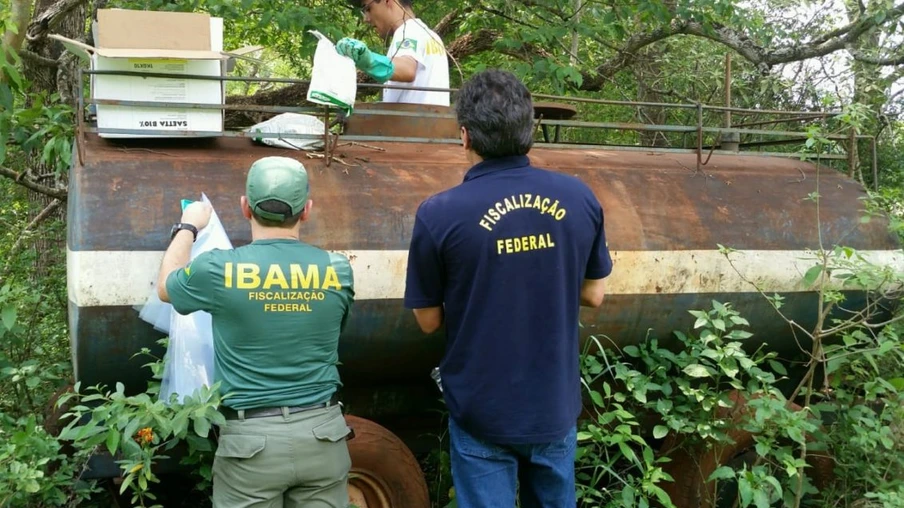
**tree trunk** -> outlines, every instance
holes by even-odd
[[[2,34],[2,43],[3,47],[18,51],[25,37],[26,30],[31,14],[32,0],[12,0],[10,7],[10,21],[16,28],[16,32],[9,30]]]
[[[864,124],[858,134],[877,135],[879,127],[879,121],[886,99],[881,70],[879,66],[855,60],[850,65],[854,78],[852,103],[865,105],[869,110],[870,116]],[[869,146],[867,141],[851,142],[849,149],[853,151],[849,158],[853,163],[849,170],[850,174],[863,182],[863,177],[860,154],[862,149]],[[861,54],[880,45],[880,32],[874,28],[863,35],[854,42],[853,49]],[[853,21],[864,15],[864,5],[857,0],[846,0],[845,4],[849,20]],[[870,154],[870,150],[863,150],[866,154]]]
[[[82,90],[77,73],[80,63],[77,57],[65,51],[60,43],[46,37],[46,33],[56,33],[75,40],[85,41],[86,2],[75,2],[64,0],[38,0],[33,10],[32,25],[49,9],[58,8],[62,13],[46,21],[36,38],[27,40],[24,50],[44,58],[58,62],[57,66],[47,65],[33,59],[24,58],[22,63],[24,76],[32,83],[31,90],[36,93],[44,93],[48,97],[55,93],[60,95],[61,100],[76,110],[78,97]],[[43,276],[51,266],[59,266],[65,262],[65,234],[61,232],[54,235],[45,234],[39,235],[34,239],[32,247],[36,251],[35,276]],[[40,152],[26,155],[26,169],[33,175],[44,175],[39,183],[52,187],[65,186],[68,175],[64,172],[56,174],[53,168],[42,165]],[[53,198],[29,191],[29,198],[32,203],[33,217],[50,206]],[[65,220],[66,206],[60,206],[54,209],[49,219]],[[59,8],[65,4],[66,9]]]

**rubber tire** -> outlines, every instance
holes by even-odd
[[[664,482],[660,485],[669,495],[676,508],[714,508],[717,501],[712,498],[713,485],[705,480],[718,468],[728,463],[735,457],[754,447],[754,433],[739,429],[732,429],[728,434],[733,442],[716,444],[708,448],[703,445],[688,447],[682,446],[681,437],[670,434],[663,443],[660,451],[660,455],[667,455],[672,461],[663,465],[663,471],[672,476],[674,482]],[[826,454],[814,455],[808,454],[807,462],[810,467],[807,472],[812,483],[821,491],[828,487],[834,479],[834,459]],[[734,390],[728,394],[734,404],[732,408],[718,408],[717,415],[722,418],[731,418],[733,422],[739,422],[747,411],[747,402],[739,392]],[[789,402],[789,408],[795,411],[803,410],[798,405]]]
[[[354,438],[348,441],[349,450],[351,457],[352,471],[366,471],[371,475],[380,479],[387,489],[392,508],[431,508],[427,484],[419,463],[408,447],[392,432],[372,421],[351,415],[345,415],[347,425],[354,430]]]

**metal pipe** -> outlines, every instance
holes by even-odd
[[[873,176],[874,182],[874,190],[879,191],[878,167],[877,150],[877,140],[875,136],[871,136],[872,167]]]
[[[729,111],[734,113],[755,114],[795,115],[807,115],[812,114],[807,112],[775,110],[767,110],[753,109],[718,106],[714,106],[704,105],[703,108],[710,111]],[[813,112],[812,115],[821,115],[836,116],[842,113],[838,112]]]
[[[306,80],[290,78],[272,78],[222,75],[218,76],[189,74],[140,72],[134,71],[120,71],[86,70],[86,74],[100,75],[133,76],[147,78],[186,79],[206,81],[262,82],[290,84],[310,84],[310,80]],[[358,83],[357,88],[403,89],[408,90],[446,92],[455,92],[459,89],[449,88],[421,87],[402,85]]]
[[[234,110],[281,113],[283,112],[304,113],[314,116],[324,116],[322,108],[316,107],[294,107],[272,106],[249,105],[235,104],[214,104],[171,102],[145,101],[113,100],[109,99],[93,99],[90,103],[101,105],[158,108],[164,108],[229,110]]]
[[[101,134],[120,134],[122,135],[154,137],[158,136],[173,137],[228,137],[263,138],[307,139],[323,140],[323,134],[285,133],[272,133],[237,131],[208,131],[186,130],[144,129],[126,129],[112,128],[86,127],[84,131]]]
[[[805,138],[809,135],[805,132],[791,131],[777,131],[767,130],[745,129],[729,129],[713,127],[705,127],[703,130],[707,132],[721,133],[726,132],[739,132],[747,134],[772,135],[777,135],[799,138]],[[834,140],[847,140],[849,136],[828,134],[822,137]]]
[[[763,125],[768,125],[772,124],[794,122],[796,121],[813,120],[821,118],[825,118],[833,115],[823,114],[819,116],[812,115],[810,116],[804,116],[787,119],[769,120],[754,122],[749,122],[737,124],[734,124],[734,127],[749,127]]]
[[[673,103],[643,102],[625,101],[586,98],[582,97],[559,96],[544,94],[532,94],[533,97],[539,99],[549,99],[561,101],[569,101],[585,103],[611,105],[632,106],[659,107],[669,107],[681,109],[693,109],[697,106],[693,104]]]
[[[726,107],[731,107],[731,85],[732,81],[731,62],[731,53],[726,53],[725,58],[725,67],[724,100]],[[730,109],[724,112],[724,128],[730,128],[731,126],[732,118]]]
[[[74,138],[76,145],[76,151],[79,163],[83,165],[84,161],[83,144],[84,146],[84,123],[85,107],[84,94],[79,92],[78,97],[78,109],[76,123],[77,132],[75,133]],[[78,73],[78,80],[79,88],[81,91],[84,81],[84,70],[79,66]]]
[[[258,138],[310,139],[323,139],[323,134],[279,133],[267,133],[236,131],[182,131],[160,130],[124,129],[86,127],[85,132],[101,134],[119,134],[151,137],[155,136],[178,137],[225,137]],[[642,147],[594,145],[590,144],[536,143],[536,148],[555,149],[591,149],[607,151],[627,151],[698,154],[703,150],[656,147]],[[405,143],[417,142],[424,143],[460,145],[460,139],[446,138],[388,137],[380,136],[350,135],[343,135],[340,140],[345,141]],[[784,152],[735,152],[718,150],[712,152],[717,155],[766,156],[789,158],[815,158],[816,154],[804,154]],[[843,159],[847,156],[840,154],[822,154],[821,159]]]
[[[696,106],[697,116],[696,114],[697,126],[697,148],[696,167],[697,171],[700,171],[702,166],[702,156],[703,134],[703,109],[702,104],[698,103]]]
[[[714,133],[734,132],[772,136],[785,136],[795,138],[804,138],[808,135],[804,132],[744,129],[728,129],[716,127],[702,127],[702,118],[698,118],[698,126],[657,125],[616,122],[589,122],[562,120],[541,120],[542,125],[640,131],[659,131],[683,133],[698,131]],[[207,104],[193,103],[92,99],[89,103],[101,105],[180,109],[237,110],[280,113],[284,112],[305,113],[319,117],[327,116],[322,109],[315,107],[292,107],[231,104]],[[440,113],[395,111],[387,110],[372,110],[362,109],[357,114],[361,116],[386,116],[424,118],[455,119],[455,115]],[[847,140],[848,136],[828,134],[825,138],[837,140]],[[698,117],[702,116],[698,111]],[[857,136],[865,138],[869,136]]]
[[[614,129],[644,131],[692,132],[697,129],[692,126],[661,125],[612,122],[589,122],[558,120],[544,120],[540,123],[544,125],[574,127],[596,127],[606,129]]]
[[[86,75],[104,75],[133,76],[147,78],[152,77],[178,79],[187,79],[244,82],[263,82],[293,84],[310,84],[310,80],[306,80],[290,78],[278,78],[235,76],[218,76],[166,73],[155,73],[127,71],[84,70]],[[542,94],[532,94],[533,98],[584,103],[625,106],[637,106],[688,109],[696,109],[698,104],[623,101]],[[837,116],[841,112],[807,112],[776,110],[763,110],[703,105],[703,110],[753,114],[798,115],[821,116]],[[412,86],[365,83],[358,83],[358,88],[399,89],[455,93],[460,89],[454,88],[417,87]]]
[[[91,127],[84,129],[88,132],[103,134],[122,134],[143,137],[165,136],[170,137],[225,137],[258,138],[309,139],[324,140],[324,134],[280,133],[271,133],[236,131],[215,131],[140,129],[123,129]],[[461,144],[461,139],[443,138],[397,137],[382,136],[344,135],[340,138],[344,141],[379,142],[418,143],[437,144]]]
[[[848,177],[853,179],[857,165],[856,156],[856,146],[855,131],[852,126],[849,130],[849,138],[848,161],[849,168],[848,171]]]

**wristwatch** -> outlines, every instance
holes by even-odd
[[[177,223],[172,226],[170,239],[172,241],[180,230],[190,230],[193,234],[193,242],[197,239],[198,229],[194,225],[187,223]]]

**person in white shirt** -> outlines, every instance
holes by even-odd
[[[449,76],[448,61],[445,46],[441,38],[422,21],[415,16],[411,6],[411,0],[350,0],[355,6],[360,8],[366,22],[374,27],[382,38],[393,37],[386,56],[371,51],[364,42],[351,38],[343,38],[335,45],[338,52],[353,59],[356,66],[378,82],[393,85],[410,85],[414,87],[449,88]],[[426,104],[450,106],[450,93],[386,88],[383,95],[383,102]]]

